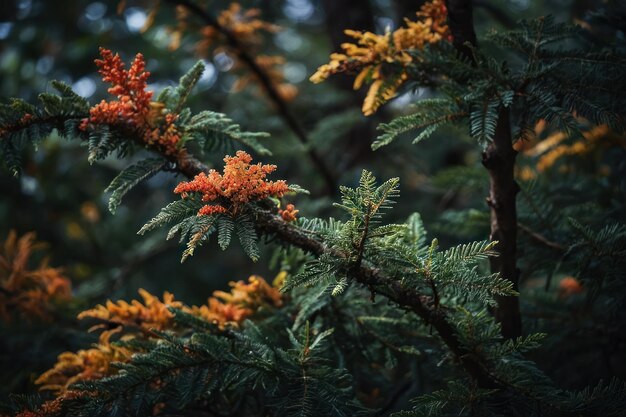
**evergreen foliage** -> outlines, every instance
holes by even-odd
[[[415,103],[415,112],[379,126],[383,132],[372,145],[373,150],[388,144],[403,133],[414,130],[420,131],[413,143],[421,142],[444,124],[468,119],[470,134],[484,147],[493,139],[501,107],[514,109],[516,139],[524,140],[538,121],[545,120],[554,128],[569,133],[581,134],[581,127],[572,112],[596,125],[606,125],[618,132],[624,130],[623,99],[621,92],[625,87],[621,69],[626,61],[626,57],[621,53],[589,39],[578,26],[556,22],[552,15],[533,20],[519,22],[519,27],[508,31],[494,31],[487,36],[487,41],[518,54],[519,59],[501,64],[477,48],[472,49],[474,63],[470,62],[447,43],[434,44],[422,51],[413,51],[419,58],[411,74],[415,83],[435,87],[445,97],[421,100]],[[437,74],[434,80],[431,75],[436,68]]]
[[[45,93],[39,94],[40,106],[34,106],[20,99],[14,99],[8,104],[2,104],[0,108],[0,153],[3,162],[15,175],[19,175],[21,168],[21,154],[28,145],[36,146],[54,131],[67,139],[76,139],[88,145],[88,159],[90,163],[105,159],[114,152],[120,159],[137,151],[142,146],[153,152],[159,153],[159,149],[142,141],[141,135],[130,127],[123,124],[101,124],[91,131],[84,130],[79,127],[89,115],[90,107],[88,102],[73,91],[67,84],[52,80],[51,85],[59,94]],[[158,123],[163,121],[159,113],[177,115],[176,126],[181,135],[180,155],[170,155],[166,158],[147,158],[121,172],[112,182],[105,192],[112,192],[109,207],[113,213],[119,205],[123,196],[140,183],[166,167],[168,162],[179,165],[185,156],[184,147],[194,144],[203,152],[220,153],[234,143],[247,146],[265,156],[270,152],[258,141],[269,134],[243,131],[240,126],[221,113],[204,111],[194,115],[184,105],[204,70],[204,64],[198,62],[180,80],[178,86],[165,88],[151,105],[157,113],[154,117]]]
[[[295,184],[265,178],[278,167],[257,163],[244,150],[226,158],[223,174],[197,159],[246,147],[262,156],[272,154],[260,141],[270,134],[246,131],[224,113],[205,110],[195,113],[187,105],[206,67],[199,61],[173,86],[165,87],[156,100],[140,87],[147,77],[139,54],[128,73],[108,67],[117,58],[105,49],[99,65],[104,79],[133,93],[93,107],[66,84],[52,81],[56,93],[42,93],[36,106],[18,98],[0,106],[0,158],[14,177],[20,174],[23,154],[55,133],[86,146],[90,165],[111,157],[131,160],[104,191],[113,215],[131,190],[162,171],[185,175],[173,192],[181,197],[166,205],[136,233],[141,236],[168,226],[165,241],[178,236],[184,262],[214,237],[223,252],[237,239],[245,256],[255,263],[264,258],[278,274],[271,284],[256,276],[231,284],[230,292],[216,290],[203,306],[189,306],[166,291],[161,299],[140,288],[143,301],[96,301],[79,296],[90,291],[79,288],[63,309],[48,309],[45,294],[70,293],[69,281],[44,258],[34,270],[27,268],[32,245],[10,233],[0,257],[0,300],[15,300],[25,313],[37,307],[52,314],[103,302],[77,316],[93,322],[98,341],[82,336],[59,356],[55,366],[36,379],[43,395],[14,396],[0,406],[1,415],[32,416],[377,416],[572,416],[622,416],[626,407],[626,384],[617,378],[568,382],[551,362],[569,362],[569,376],[590,363],[578,359],[602,352],[605,366],[623,365],[626,325],[626,190],[624,160],[625,57],[622,45],[608,43],[585,28],[544,17],[526,20],[459,47],[453,19],[445,23],[452,2],[433,0],[419,9],[418,20],[385,35],[347,31],[359,44],[348,44],[318,71],[318,78],[359,69],[356,84],[371,84],[363,108],[368,115],[394,96],[404,83],[427,89],[427,98],[415,101],[410,112],[378,126],[380,134],[370,146],[382,154],[381,174],[387,176],[406,155],[389,155],[381,148],[414,131],[413,145],[431,136],[444,140],[450,125],[461,125],[474,152],[422,183],[417,169],[400,199],[400,177],[379,181],[367,168],[347,186],[339,186],[340,200],[333,204]],[[287,109],[266,56],[248,56],[247,45],[257,45],[257,30],[274,31],[272,26],[234,4],[216,19],[187,2],[170,1],[203,18],[205,41],[223,36],[232,56],[248,66],[300,140],[307,137]],[[360,115],[344,110],[305,125],[315,127],[301,147],[315,161],[315,146],[351,136]],[[499,316],[503,302],[519,298],[525,330],[521,336],[506,337]],[[420,186],[446,206],[437,218],[406,203]],[[511,229],[501,225],[502,198],[493,184],[508,175]],[[163,252],[155,246],[131,262],[142,267]],[[603,12],[593,16],[623,38],[615,19]],[[510,158],[504,174],[491,169],[503,148]],[[514,280],[496,267],[512,255]],[[10,322],[0,315],[3,338],[13,344]],[[97,216],[86,203],[80,209],[84,224]],[[177,33],[192,26],[179,8]],[[54,324],[72,329],[61,334],[76,334],[74,317]],[[501,248],[508,232],[513,234],[513,255]],[[82,226],[76,222],[65,233],[79,235]],[[136,92],[149,100],[139,109]],[[302,213],[287,202],[295,195]]]
[[[364,409],[353,399],[350,377],[344,371],[330,367],[324,355],[326,340],[333,330],[313,334],[308,324],[296,335],[287,330],[284,338],[289,341],[283,346],[270,344],[260,328],[248,322],[244,331],[216,334],[205,328],[196,329],[191,336],[182,337],[166,334],[158,334],[158,340],[149,344],[147,353],[135,355],[129,363],[120,365],[120,371],[117,375],[93,382],[83,383],[76,387],[86,395],[68,410],[68,415],[106,416],[135,414],[140,415],[149,414],[158,403],[163,411],[174,412],[194,405],[207,407],[216,412],[230,411],[248,415],[266,412],[284,416],[336,415],[341,416],[360,415]],[[190,318],[176,311],[175,319],[180,326],[190,326]]]
[[[151,177],[160,171],[168,162],[162,158],[149,158],[141,161],[124,169],[111,183],[104,192],[111,192],[111,196],[109,200],[109,209],[113,215],[121,202],[125,194],[138,184],[143,181]]]

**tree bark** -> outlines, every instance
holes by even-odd
[[[510,113],[507,108],[501,107],[498,122],[493,140],[483,154],[483,164],[488,171],[490,180],[490,189],[487,201],[490,208],[491,216],[490,225],[491,229],[490,240],[499,242],[496,248],[500,256],[490,259],[492,273],[499,273],[501,277],[513,282],[514,290],[518,291],[519,270],[516,265],[517,220],[516,203],[516,196],[520,188],[514,178],[514,170],[517,153],[512,146],[510,127]],[[502,325],[502,334],[505,339],[519,337],[522,330],[519,297],[515,296],[496,297],[498,305],[494,312],[496,320]]]
[[[517,152],[513,149],[510,127],[510,109],[501,106],[493,140],[483,153],[483,164],[488,171],[490,180],[490,189],[487,201],[490,208],[490,240],[499,242],[496,248],[500,256],[491,259],[491,269],[493,273],[499,273],[501,277],[512,282],[517,292],[519,273],[516,264],[517,214],[516,209],[516,198],[519,188],[514,178],[514,169]],[[453,42],[458,51],[466,57],[473,61],[470,45],[476,46],[477,42],[473,24],[472,0],[447,0],[448,21],[453,38]],[[494,312],[496,320],[501,324],[503,337],[508,339],[520,336],[522,328],[518,297],[497,297],[498,305]]]

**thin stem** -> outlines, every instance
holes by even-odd
[[[531,238],[537,242],[547,247],[555,250],[559,252],[564,252],[565,248],[560,244],[556,242],[550,240],[544,236],[521,223],[518,222],[518,228],[525,233]]]
[[[364,225],[364,229],[361,237],[357,247],[357,258],[355,263],[355,267],[360,267],[362,263],[366,241],[369,231],[370,220],[372,215],[372,209],[371,204],[368,204],[368,210],[365,216]]]

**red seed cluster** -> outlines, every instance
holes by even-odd
[[[153,91],[146,91],[149,72],[145,70],[145,62],[142,54],[138,53],[127,71],[118,53],[114,55],[110,50],[100,48],[101,59],[94,60],[104,81],[112,85],[107,91],[118,98],[114,101],[102,101],[90,109],[90,117],[82,121],[81,130],[87,130],[90,126],[101,125],[121,125],[136,131],[146,145],[154,147],[167,155],[174,155],[178,153],[177,144],[180,140],[180,135],[174,123],[178,115],[168,114],[164,118],[160,118],[161,107],[151,101],[153,95]]]
[[[244,151],[238,151],[234,157],[228,156],[224,158],[225,166],[223,174],[211,169],[208,174],[200,173],[192,181],[180,183],[173,192],[181,194],[184,199],[190,193],[201,193],[203,202],[213,202],[214,204],[206,205],[199,210],[198,215],[227,214],[236,215],[246,203],[262,200],[269,197],[281,197],[289,190],[284,180],[272,181],[266,180],[266,176],[276,170],[276,165],[250,164],[252,157]]]
[[[299,211],[300,210],[296,210],[294,205],[292,204],[288,204],[284,210],[279,210],[279,214],[282,218],[283,220],[287,222],[291,222],[296,220],[296,216]]]

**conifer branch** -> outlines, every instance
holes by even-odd
[[[345,272],[352,278],[361,284],[371,288],[375,288],[386,295],[389,299],[412,311],[436,329],[441,338],[465,369],[480,386],[494,388],[496,385],[491,375],[477,359],[469,352],[464,349],[457,338],[454,328],[447,319],[445,313],[430,306],[431,298],[401,284],[402,283],[387,276],[380,270],[361,265]],[[258,211],[256,219],[257,228],[263,233],[274,235],[284,242],[300,248],[317,256],[325,254],[346,259],[349,254],[332,251],[320,241],[311,237],[292,225],[283,221],[268,211]]]
[[[268,96],[275,106],[282,118],[298,139],[307,149],[307,154],[325,181],[328,193],[332,194],[337,187],[337,181],[335,176],[322,158],[314,149],[310,148],[310,141],[306,133],[303,128],[290,111],[287,104],[280,95],[267,74],[258,64],[253,56],[249,54],[236,36],[226,28],[219,24],[217,20],[198,5],[188,0],[166,0],[171,4],[183,7],[204,21],[207,25],[212,27],[225,37],[227,42],[233,49],[236,53],[238,58],[254,73],[265,90]]]
[[[432,302],[431,297],[424,295],[413,289],[405,287],[402,283],[385,275],[381,270],[361,265],[346,272],[349,277],[369,288],[374,288],[402,307],[412,311],[436,330],[441,338],[471,377],[482,387],[493,388],[498,386],[490,373],[474,355],[463,347],[457,337],[454,327],[448,320],[446,314],[442,310],[431,307]],[[329,249],[324,243],[301,230],[269,211],[259,209],[255,214],[255,224],[258,231],[264,234],[275,236],[284,243],[297,247],[316,256],[327,255],[347,259],[351,255]],[[189,154],[184,164],[177,165],[177,170],[187,177],[192,178],[202,172],[208,173],[209,168]]]
[[[412,311],[436,329],[443,341],[466,370],[481,387],[493,387],[497,385],[491,375],[484,367],[482,363],[463,347],[457,337],[454,326],[447,320],[446,314],[442,310],[431,307],[432,303],[431,297],[424,295],[413,289],[406,287],[399,281],[385,275],[382,271],[362,265],[360,261],[350,270],[345,271],[348,276],[361,284],[385,294],[388,298],[403,307]],[[255,226],[259,232],[279,238],[282,242],[297,247],[317,256],[328,255],[345,259],[349,258],[350,254],[328,248],[324,243],[285,221],[270,211],[262,210],[257,210],[255,214]],[[209,168],[191,154],[185,152],[183,156],[178,158],[174,169],[187,177],[192,178],[201,173],[209,173]],[[62,117],[54,121],[63,124]],[[68,116],[69,119],[77,116]]]

